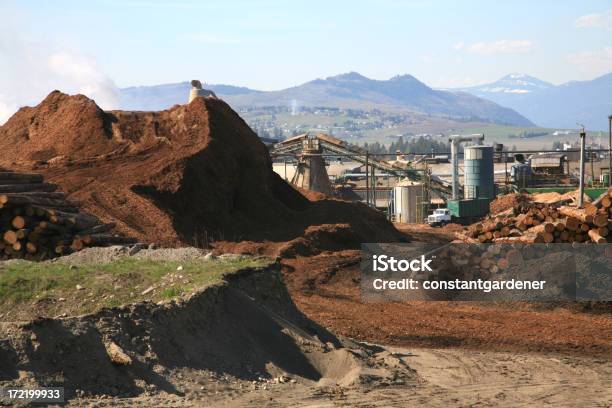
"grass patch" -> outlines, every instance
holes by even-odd
[[[241,269],[266,266],[271,263],[270,259],[245,257],[225,260],[198,260],[182,262],[174,261],[158,261],[126,257],[110,263],[97,264],[72,265],[56,262],[37,263],[24,261],[12,261],[0,265],[0,311],[4,314],[3,318],[11,317],[54,316],[62,313],[73,314],[89,313],[104,307],[113,307],[144,300],[159,301],[181,296],[198,290],[206,286],[221,282],[225,274],[233,273]]]
[[[183,288],[174,286],[167,288],[163,289],[162,294],[163,298],[172,298],[177,297],[181,295],[185,292]]]

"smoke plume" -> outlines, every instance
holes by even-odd
[[[117,86],[99,70],[94,59],[73,51],[63,50],[54,45],[38,41],[34,42],[21,38],[16,32],[0,28],[0,96],[0,126],[16,111],[23,106],[32,106],[38,104],[47,94],[56,89],[69,94],[81,93],[95,100],[98,105],[104,109],[112,109],[118,107],[119,96]]]

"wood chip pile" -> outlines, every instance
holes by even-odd
[[[471,243],[561,243],[586,242],[603,243],[612,242],[612,188],[593,202],[584,204],[583,208],[571,205],[572,198],[564,198],[556,202],[548,203],[523,202],[510,209],[495,215],[484,221],[470,225],[466,231],[456,234],[456,238],[461,241]]]
[[[66,200],[64,193],[56,192],[58,186],[45,182],[40,174],[29,174],[0,171],[0,237],[0,259],[24,258],[30,260],[42,260],[78,251],[87,246],[103,246],[115,244],[128,244],[135,243],[134,239],[111,234],[116,224],[112,223],[103,224],[96,216],[80,212],[77,205]]]

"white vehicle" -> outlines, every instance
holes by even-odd
[[[438,209],[434,210],[433,214],[428,216],[427,223],[432,226],[440,226],[451,222],[451,214],[449,209],[443,208]]]

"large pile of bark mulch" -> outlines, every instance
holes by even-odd
[[[490,213],[493,215],[503,212],[509,209],[513,208],[530,201],[530,197],[526,194],[516,193],[510,193],[512,194],[500,195],[494,200],[490,203]]]
[[[0,128],[0,166],[13,170],[42,173],[48,181],[58,184],[70,200],[78,201],[85,210],[97,216],[104,222],[116,222],[118,231],[141,241],[173,246],[190,245],[202,246],[214,241],[289,241],[301,237],[309,227],[326,224],[347,224],[355,238],[351,243],[402,240],[403,236],[379,213],[363,205],[329,199],[309,200],[275,174],[267,148],[241,118],[224,101],[214,98],[197,98],[191,103],[156,112],[103,111],[93,101],[82,95],[70,96],[54,90],[36,107],[22,108]]]

